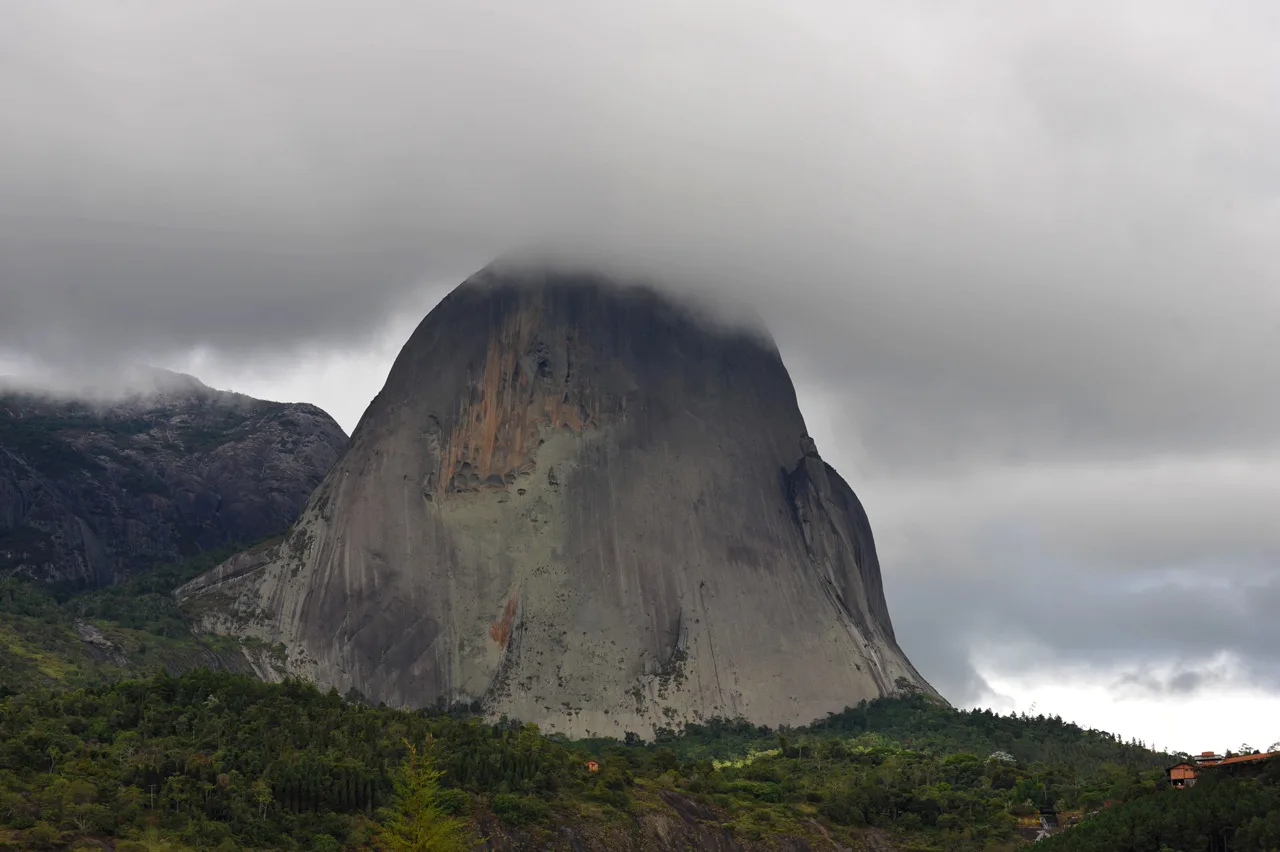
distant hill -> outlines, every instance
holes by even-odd
[[[189,376],[152,370],[134,390],[109,400],[53,397],[16,388],[0,389],[0,575],[17,574],[68,587],[104,587],[161,564],[240,542],[254,542],[291,524],[346,444],[346,435],[332,418],[312,405],[261,401],[244,395],[213,390]]]

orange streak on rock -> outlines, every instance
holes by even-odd
[[[503,616],[499,621],[490,624],[490,637],[500,646],[505,648],[510,637],[518,600],[518,593],[508,601]]]
[[[479,374],[473,378],[469,393],[460,401],[457,418],[446,445],[442,449],[438,481],[444,490],[475,490],[485,486],[491,477],[509,478],[531,469],[542,430],[566,426],[577,433],[589,428],[596,414],[583,408],[583,400],[590,397],[589,391],[554,377],[532,375],[527,362],[535,357],[535,342],[541,329],[541,310],[533,306],[510,314],[490,337]]]

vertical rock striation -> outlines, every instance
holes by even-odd
[[[871,531],[859,500],[808,439],[789,376],[773,344],[754,334],[713,327],[652,290],[618,287],[590,276],[488,269],[457,288],[418,326],[353,436],[349,448],[320,486],[287,541],[271,552],[240,555],[181,589],[206,631],[247,634],[286,644],[293,671],[394,705],[481,701],[487,712],[538,722],[552,731],[614,735],[700,718],[740,716],[766,724],[802,723],[865,699],[912,689],[933,693],[897,646],[887,610]]]

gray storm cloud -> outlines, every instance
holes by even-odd
[[[962,593],[984,572],[1005,578],[1153,562],[1156,574],[1186,566],[1159,535],[1160,515],[1109,528],[1119,511],[1144,512],[1170,485],[1141,478],[1124,505],[1099,506],[1097,496],[1116,485],[1105,470],[1162,458],[1207,482],[1203,458],[1233,455],[1246,467],[1278,452],[1280,245],[1280,15],[1272,3],[870,2],[476,2],[19,2],[7,4],[0,34],[0,354],[73,367],[142,358],[163,362],[196,348],[243,365],[324,349],[360,348],[426,282],[459,279],[495,256],[527,246],[569,246],[640,267],[695,292],[749,305],[764,317],[796,374],[829,394],[835,458],[888,500],[908,483],[979,506],[957,537],[1005,523],[1072,557],[1034,569],[999,537],[984,537],[967,556],[924,541],[899,549],[904,578],[944,577]],[[1275,536],[1208,510],[1182,521],[1186,553],[1206,553],[1274,579]],[[1088,495],[1027,517],[988,469],[1102,467]],[[939,615],[945,600],[889,580],[912,653],[964,619]],[[1258,493],[1248,476],[1221,486],[1227,502]],[[937,653],[960,690],[973,678]],[[1081,511],[1071,535],[1048,522]],[[1229,631],[1230,642],[1253,650],[1260,640]],[[1009,614],[993,597],[972,612]]]

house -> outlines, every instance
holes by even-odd
[[[1280,752],[1263,753],[1256,752],[1252,754],[1240,755],[1224,759],[1213,765],[1221,768],[1225,771],[1249,770],[1260,768],[1261,763],[1270,759],[1280,757]]]
[[[588,760],[585,765],[589,772],[596,773],[599,771],[599,763],[595,760]]]
[[[1262,762],[1274,757],[1280,757],[1280,752],[1248,754],[1224,758],[1212,752],[1203,752],[1190,761],[1183,761],[1166,769],[1166,778],[1171,786],[1178,789],[1183,789],[1194,786],[1200,772],[1209,769],[1219,769],[1226,772],[1245,771],[1257,768]]]
[[[1194,786],[1197,778],[1197,767],[1190,762],[1183,761],[1166,769],[1166,779],[1173,788],[1182,789]]]

